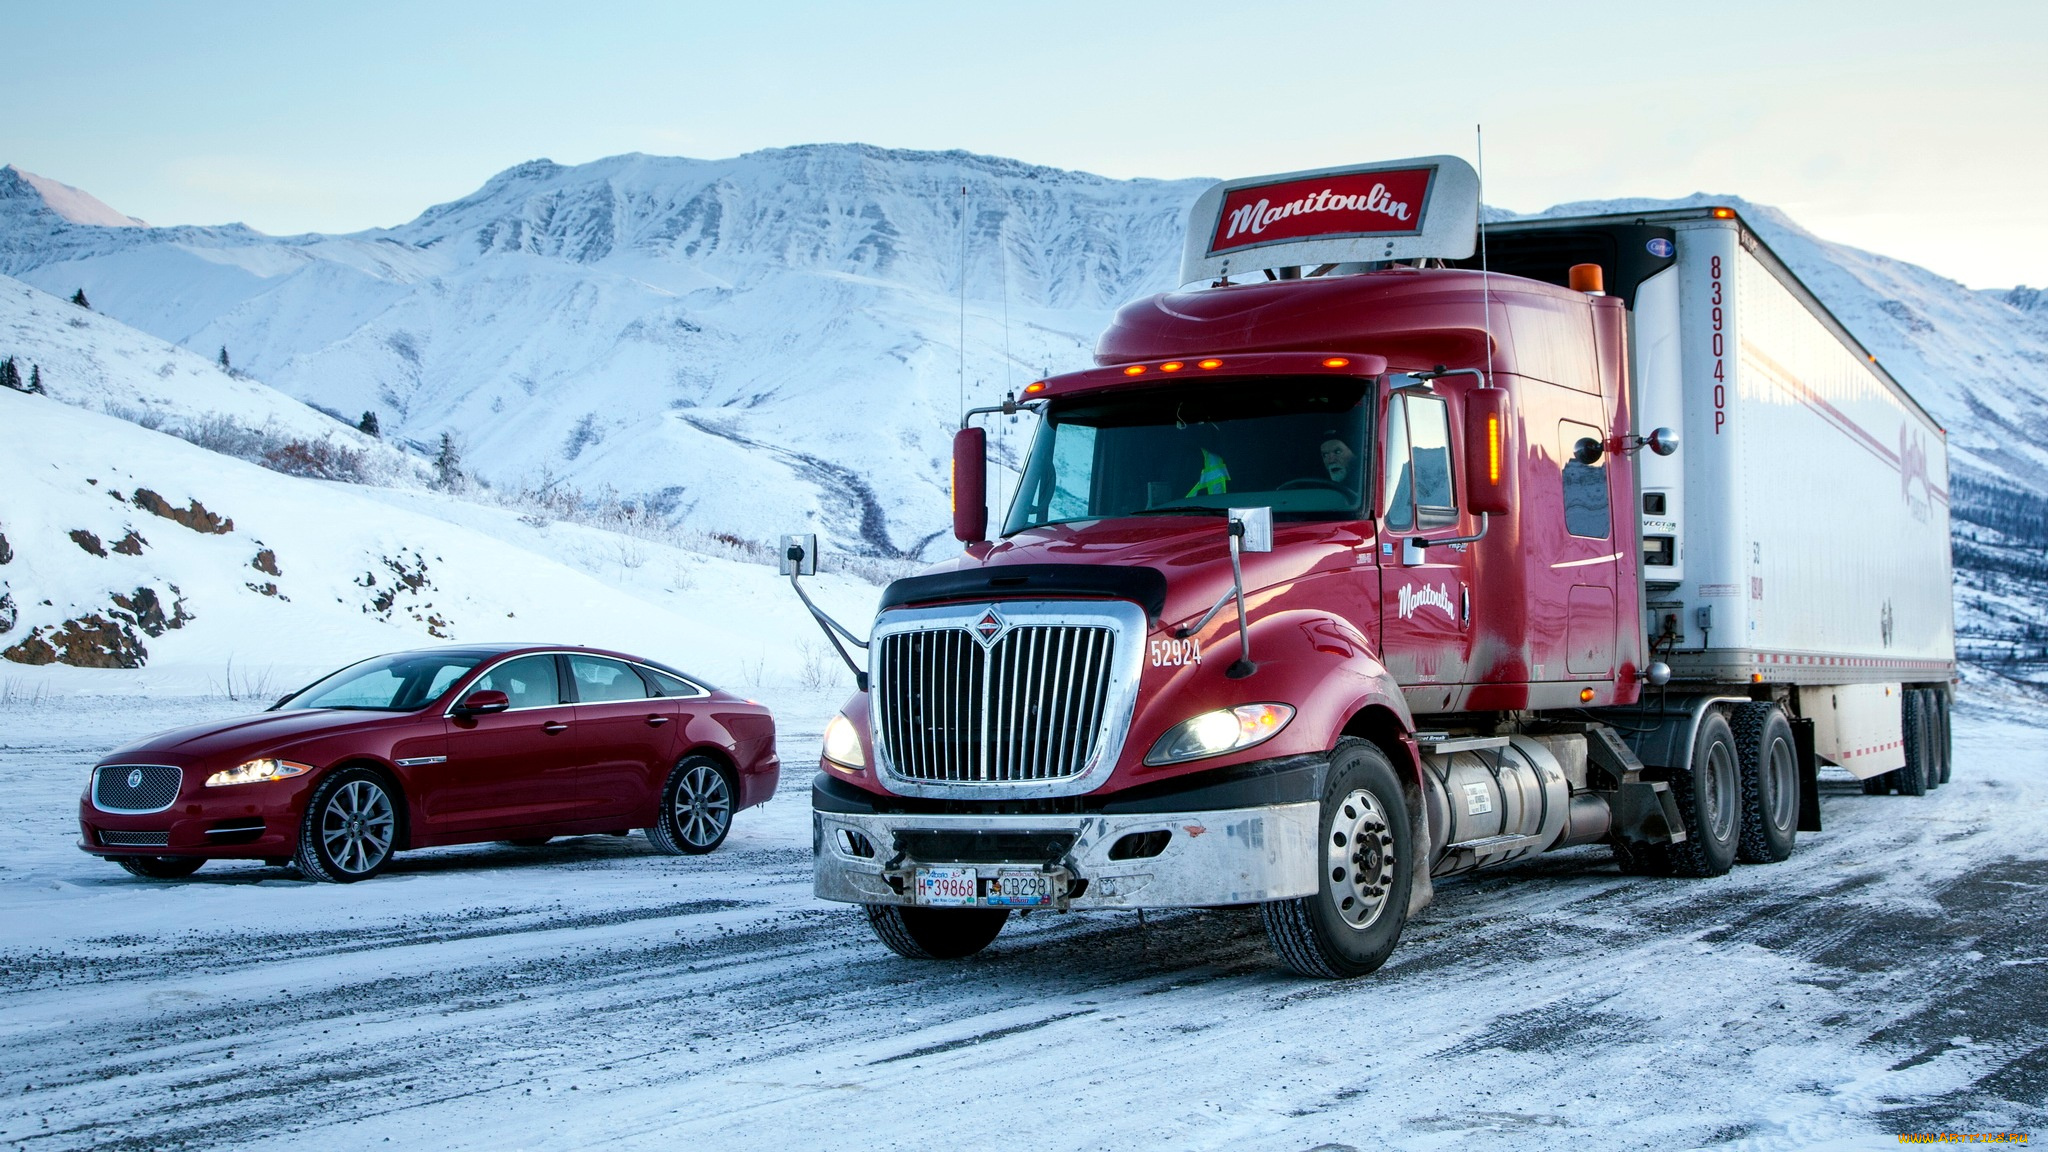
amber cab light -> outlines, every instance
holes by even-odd
[[[1128,376],[1137,376],[1142,374],[1147,370],[1145,365],[1132,365],[1124,368],[1124,373]]]
[[[1160,365],[1161,372],[1176,372],[1181,370],[1184,366],[1183,362],[1175,361],[1170,361]]]
[[[1220,359],[1211,358],[1199,361],[1197,366],[1202,369],[1207,370],[1211,370],[1221,367],[1224,362]]]
[[[1349,366],[1350,362],[1349,358],[1339,357],[1331,357],[1325,359],[1321,362],[1323,367],[1334,369],[1340,369]]]
[[[1581,689],[1580,696],[1581,702],[1589,702],[1594,698],[1595,694],[1594,690],[1590,688]]]
[[[1047,387],[1046,381],[1038,381],[1027,385],[1023,391],[1028,395],[1032,395],[1044,392]]]
[[[1724,207],[1717,207],[1711,210],[1713,218],[1718,219],[1732,219],[1737,215],[1733,209]]]
[[[1488,449],[1488,462],[1489,482],[1497,485],[1500,481],[1501,471],[1501,438],[1500,421],[1497,415],[1489,413],[1487,417]]]

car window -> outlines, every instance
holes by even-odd
[[[571,655],[569,661],[579,703],[597,703],[648,698],[646,686],[631,666],[619,661],[591,656]]]
[[[1559,428],[1561,475],[1566,531],[1571,536],[1605,539],[1609,536],[1611,519],[1605,455],[1600,430],[1587,425],[1561,421]]]
[[[556,706],[561,703],[555,657],[549,653],[512,659],[491,669],[472,685],[471,691],[494,690],[505,692],[513,709]]]
[[[657,669],[640,665],[639,671],[650,687],[652,695],[662,697],[689,697],[703,694],[704,689],[686,680]]]
[[[401,653],[372,659],[341,670],[306,688],[279,706],[283,709],[337,708],[342,709],[404,711],[420,708],[439,697],[454,681],[477,665],[480,654],[461,652],[430,652],[426,653]]]

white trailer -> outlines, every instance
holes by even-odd
[[[1866,781],[1905,767],[1913,690],[1932,695],[1942,724],[1955,664],[1946,433],[1731,208],[1704,208],[1653,213],[1518,221],[1488,228],[1493,268],[1558,281],[1565,262],[1599,262],[1631,310],[1631,375],[1638,426],[1678,431],[1684,449],[1671,457],[1641,456],[1639,501],[1647,637],[1681,688],[1779,700],[1812,724],[1816,755]]]

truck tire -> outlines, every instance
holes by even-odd
[[[1951,704],[1948,692],[1936,689],[1932,692],[1937,718],[1937,756],[1939,763],[1939,780],[1943,785],[1950,781],[1952,773],[1952,755]]]
[[[868,921],[875,936],[897,954],[909,959],[944,960],[965,958],[981,951],[997,937],[1009,917],[1010,909],[946,908],[925,908],[890,905],[864,905]]]
[[[1927,794],[1929,777],[1927,755],[1930,742],[1927,738],[1925,709],[1922,705],[1923,694],[1918,690],[1907,690],[1902,693],[1902,719],[1903,739],[1906,762],[1904,767],[1895,773],[1894,784],[1902,796],[1920,797]]]
[[[1383,964],[1395,946],[1405,923],[1414,873],[1421,859],[1413,839],[1405,797],[1390,761],[1379,748],[1363,740],[1345,738],[1333,752],[1319,815],[1324,858],[1316,894],[1261,904],[1263,922],[1273,947],[1286,967],[1301,975],[1325,978],[1350,978],[1369,974]]]
[[[1791,726],[1781,707],[1775,703],[1755,702],[1736,708],[1731,725],[1740,759],[1742,798],[1742,828],[1737,857],[1745,863],[1773,863],[1785,860],[1792,853],[1796,839],[1799,809],[1799,769]]]
[[[1703,717],[1694,741],[1689,768],[1671,773],[1668,782],[1685,824],[1687,840],[1680,844],[1654,845],[1653,854],[1662,857],[1666,874],[1700,878],[1724,875],[1733,865],[1742,833],[1742,795],[1739,753],[1730,724],[1718,709],[1710,709]]]

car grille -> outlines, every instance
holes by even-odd
[[[886,757],[897,775],[918,782],[999,783],[1058,781],[1082,774],[1101,747],[1116,664],[1117,630],[1109,625],[1018,624],[985,647],[968,627],[934,627],[893,633],[880,639],[875,700]]]
[[[102,811],[126,814],[152,813],[166,809],[176,800],[182,780],[182,771],[179,767],[159,765],[106,765],[95,769],[92,792],[94,806]]]
[[[100,830],[98,834],[99,841],[104,846],[141,847],[163,847],[168,845],[169,831],[139,832]]]

